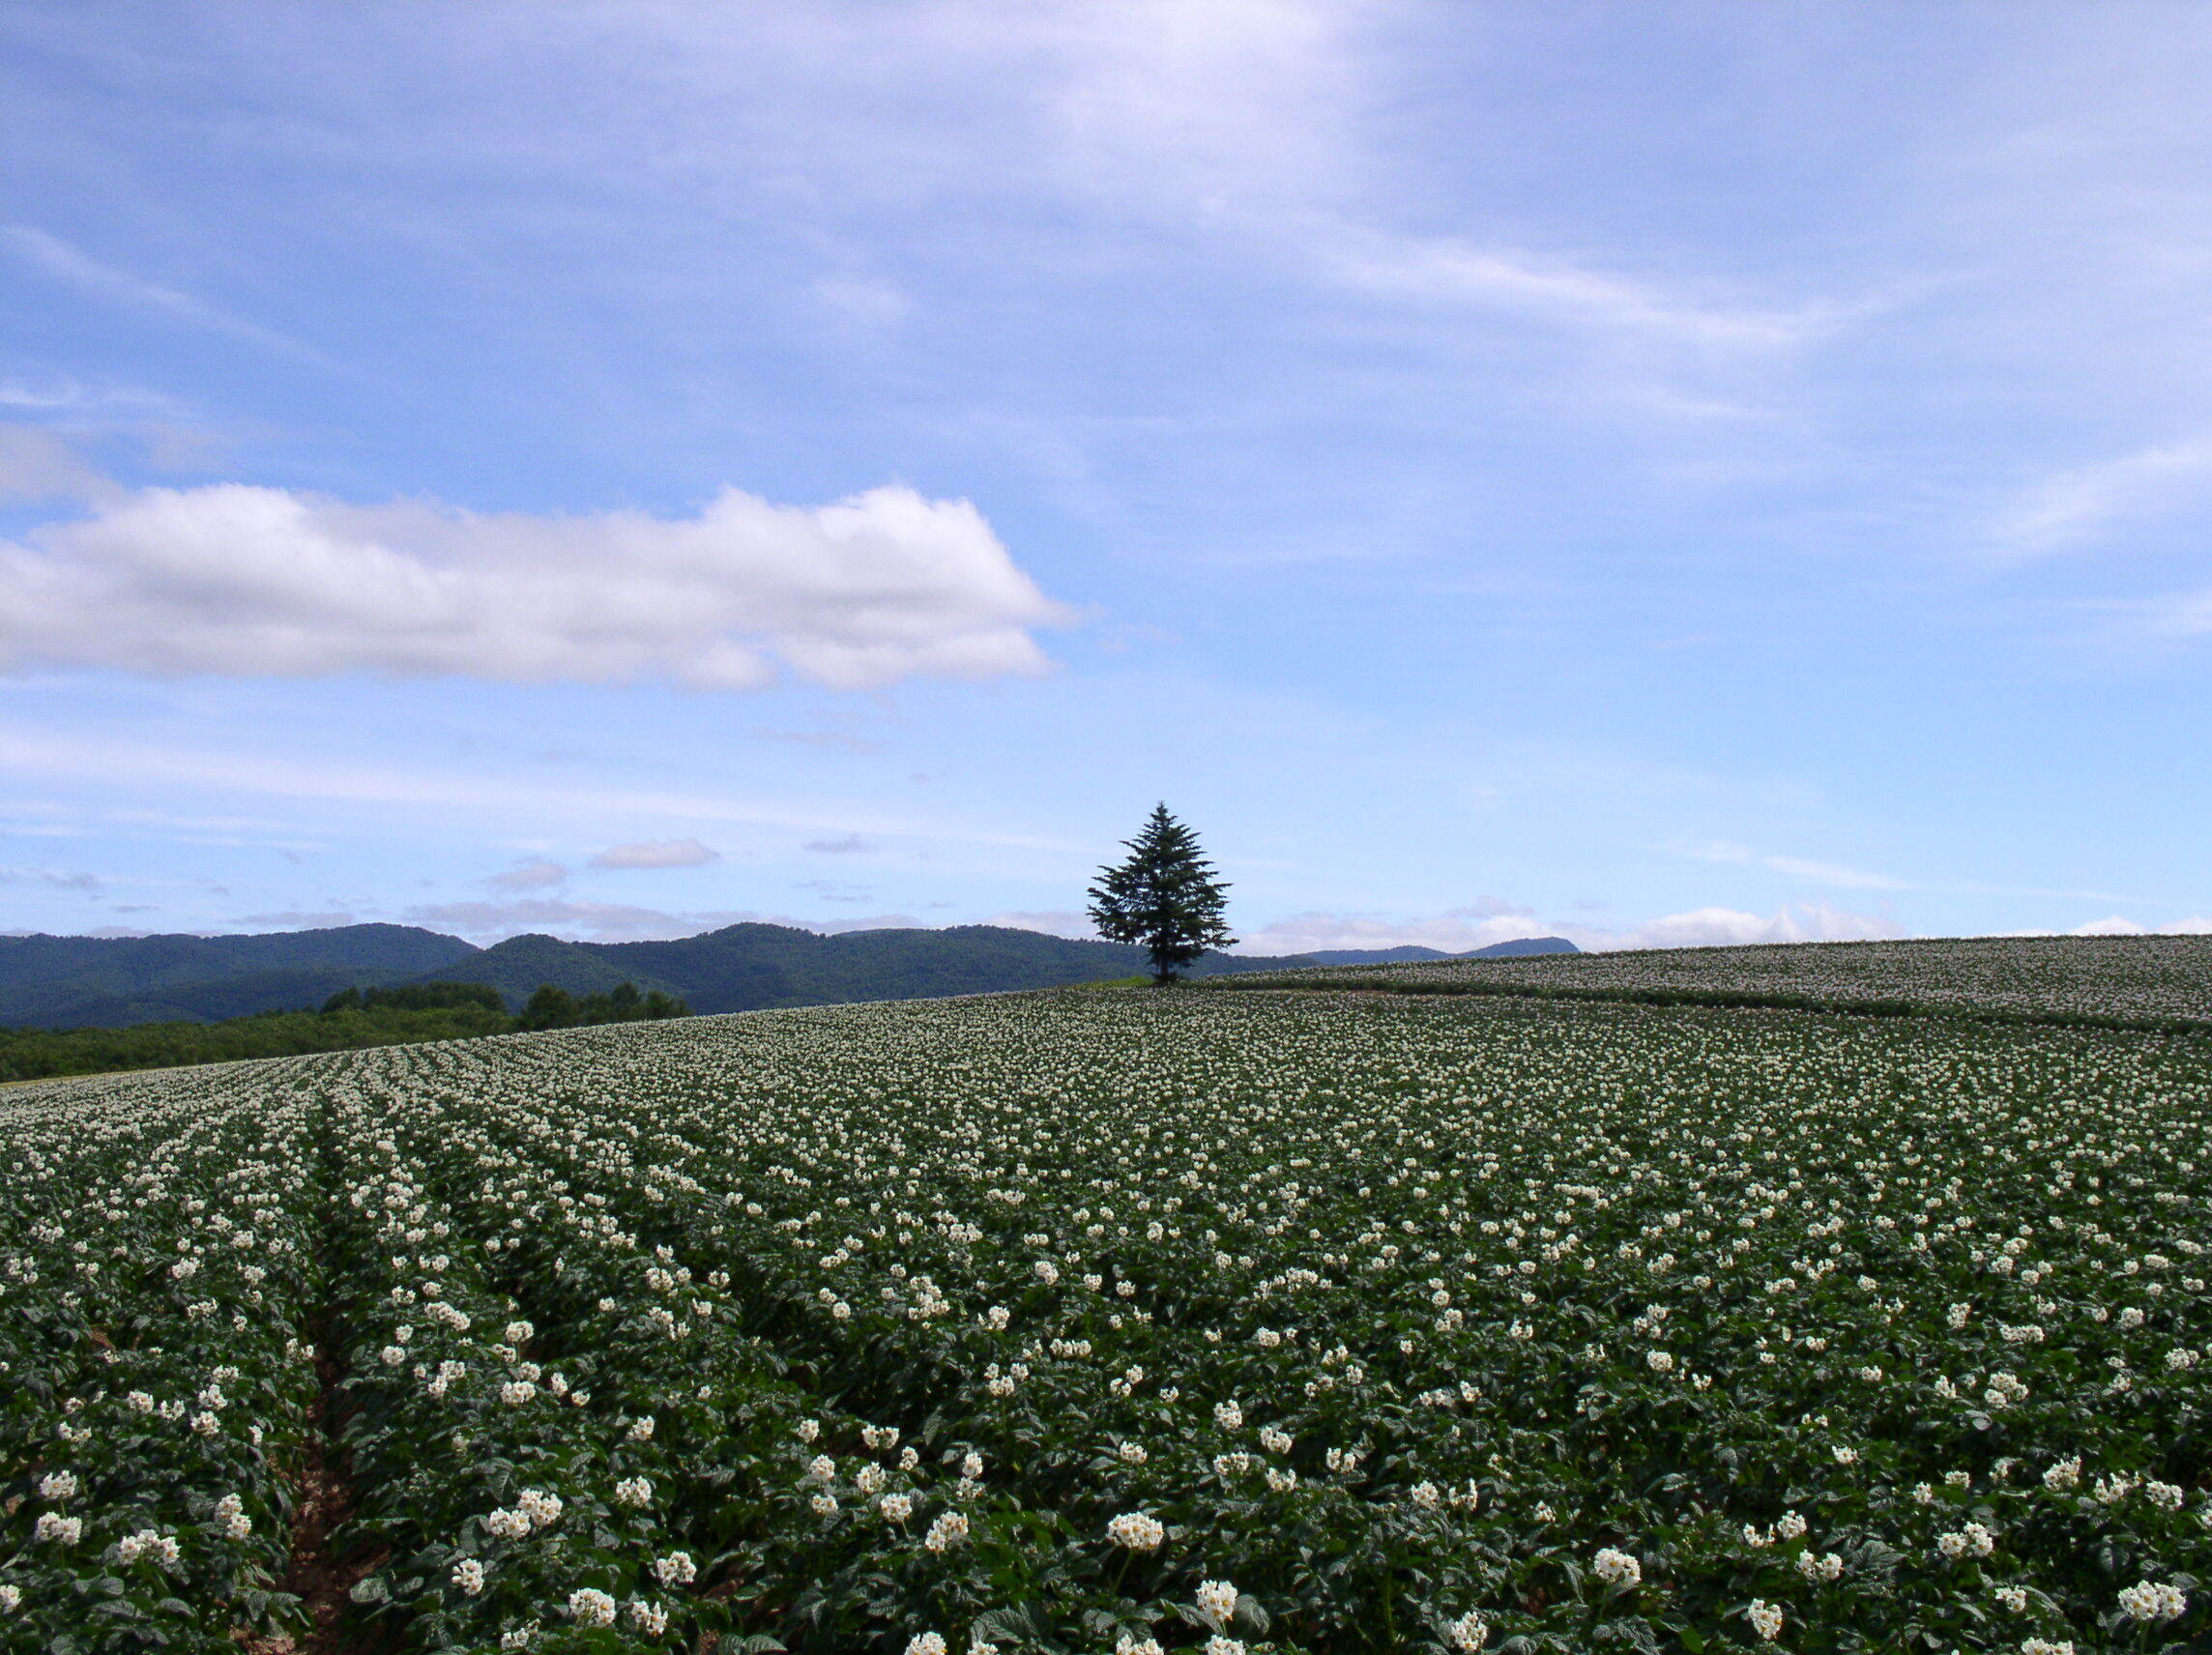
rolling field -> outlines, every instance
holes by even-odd
[[[296,1637],[320,1649],[944,1651],[1998,1650],[2027,1655],[2201,1645],[2210,1634],[2212,1043],[2152,1034],[1738,1010],[1194,989],[1050,995],[771,1012],[19,1087],[0,1096],[0,1638],[13,1650],[273,1650]]]
[[[1508,989],[1597,994],[1673,993],[1686,997],[1770,997],[1806,1003],[1881,1002],[1942,1011],[1978,1011],[2017,1017],[2184,1020],[2212,1027],[2212,935],[2164,937],[2019,937],[1660,949],[1324,969],[1239,978],[1220,984],[1225,988],[1339,983],[1411,990]]]

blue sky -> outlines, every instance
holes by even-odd
[[[1565,933],[1588,944],[2212,925],[2205,694],[2212,658],[2212,38],[2186,5],[1508,5],[1180,0],[77,6],[14,3],[0,16],[0,930],[220,930],[399,918],[471,935],[675,936],[745,915],[827,925],[994,919],[1076,931],[1086,879],[1160,798],[1193,824],[1235,886],[1233,919],[1257,949]]]

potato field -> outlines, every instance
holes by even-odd
[[[2212,1640],[2212,1044],[2199,1038],[1780,1012],[1193,989],[1067,993],[744,1014],[20,1087],[0,1093],[0,1647],[58,1651],[773,1650],[940,1655],[1140,1651],[2137,1651]]]
[[[1281,980],[1308,986],[1334,980],[1387,983],[1401,988],[1526,989],[1557,992],[1674,992],[1691,995],[1784,995],[1810,1002],[1885,1001],[1891,1003],[2015,1015],[2212,1022],[2212,935],[2011,937],[1673,948],[1344,967],[1213,979],[1216,987],[1238,988]]]

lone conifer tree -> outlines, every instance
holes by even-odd
[[[1103,867],[1090,892],[1089,914],[1101,936],[1112,941],[1144,945],[1150,953],[1154,981],[1166,984],[1208,950],[1235,944],[1222,918],[1227,885],[1212,878],[1212,865],[1202,857],[1195,835],[1169,813],[1163,803],[1156,806],[1139,835],[1125,843],[1133,854],[1120,865]]]

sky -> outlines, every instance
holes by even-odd
[[[2043,931],[2212,930],[2212,36],[2195,5],[1394,3],[1390,0],[587,0],[86,5],[0,2],[0,931],[253,931],[389,919],[468,936],[663,937],[758,916],[824,928],[993,921],[1082,935],[1085,885],[1163,799],[1219,864],[1246,952],[1563,935],[1590,946]]]

